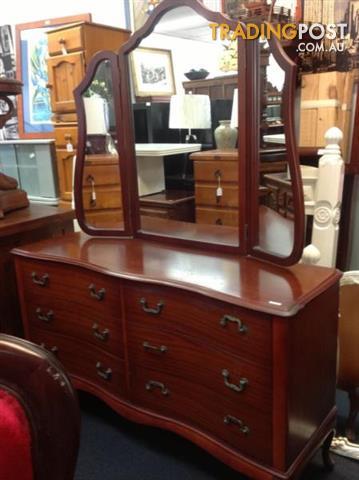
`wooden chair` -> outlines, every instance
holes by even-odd
[[[53,354],[38,346],[22,339],[0,334],[0,478],[8,480],[73,480],[79,445],[80,417],[77,397],[62,366]],[[16,454],[20,451],[21,457]]]
[[[350,403],[350,410],[346,428],[346,435],[350,441],[354,441],[355,437],[355,422],[359,408],[359,271],[350,271],[345,272],[341,280],[340,303],[339,338],[339,355],[338,378],[338,388],[348,392]]]

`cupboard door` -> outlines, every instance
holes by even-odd
[[[65,150],[57,149],[56,153],[57,159],[57,166],[61,196],[61,199],[63,200],[72,201],[73,179],[73,161],[74,153],[70,153]]]
[[[76,109],[73,91],[83,78],[85,67],[83,53],[75,53],[47,59],[48,61],[48,68],[49,86],[51,94],[51,102],[52,110],[58,112],[75,112]]]

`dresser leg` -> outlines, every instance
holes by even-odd
[[[348,439],[352,442],[354,442],[356,437],[355,432],[355,422],[359,409],[359,395],[356,388],[353,389],[349,391],[350,409],[349,415],[346,426],[346,435]]]
[[[324,442],[322,446],[322,457],[325,469],[331,472],[334,468],[335,464],[330,454],[330,448],[334,435],[334,430],[332,430],[327,437]]]

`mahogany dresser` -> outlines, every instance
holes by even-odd
[[[169,429],[187,438],[242,473],[259,480],[295,478],[334,425],[336,411],[335,404],[336,360],[339,274],[336,270],[300,264],[285,268],[247,257],[196,250],[191,247],[179,247],[141,239],[95,238],[82,233],[72,233],[61,238],[46,240],[13,250],[26,337],[54,352],[68,370],[76,387],[100,397],[119,413],[134,421]]]
[[[47,34],[48,38],[49,57],[47,61],[49,84],[51,99],[51,105],[55,130],[57,164],[61,199],[65,201],[72,201],[72,178],[73,172],[72,161],[75,154],[78,140],[76,107],[73,95],[73,90],[83,78],[92,56],[97,52],[104,49],[116,51],[129,37],[130,31],[99,24],[86,22],[77,22],[79,23],[64,26],[50,30]]]
[[[75,212],[69,208],[65,208],[32,204],[30,207],[10,212],[0,222],[0,332],[15,335],[22,335],[22,325],[19,304],[16,287],[16,282],[13,258],[10,253],[12,248],[42,239],[64,234],[73,231],[73,220],[75,216]]]

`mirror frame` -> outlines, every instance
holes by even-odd
[[[75,165],[74,188],[74,197],[77,220],[82,230],[89,235],[104,236],[111,236],[132,237],[133,233],[131,221],[131,215],[128,186],[130,181],[128,177],[129,166],[123,148],[123,129],[120,122],[125,117],[121,114],[120,101],[120,81],[118,57],[113,51],[101,51],[93,56],[90,62],[85,76],[81,82],[74,91],[74,95],[78,118],[78,141]],[[121,181],[121,189],[122,205],[124,224],[123,229],[107,229],[92,227],[86,223],[86,218],[84,210],[82,193],[87,131],[86,118],[83,95],[90,86],[96,74],[98,68],[103,61],[109,61],[111,68],[113,91],[113,99],[116,125],[117,149],[119,161],[119,169]]]
[[[252,98],[253,102],[252,107],[255,113],[252,117],[251,153],[248,170],[248,184],[249,188],[248,215],[249,222],[248,229],[249,245],[248,252],[251,256],[284,266],[288,266],[298,262],[301,258],[304,246],[305,219],[304,208],[304,199],[298,149],[295,131],[295,97],[297,65],[286,53],[278,39],[273,36],[268,40],[270,52],[285,74],[282,98],[282,111],[288,163],[292,183],[294,218],[293,245],[289,256],[281,255],[276,252],[269,252],[262,249],[258,243],[260,227],[258,190],[259,186],[260,145],[260,96],[256,93]],[[251,64],[254,71],[252,76],[260,83],[260,50],[256,41],[252,41],[251,56]],[[258,93],[258,82],[254,87]]]
[[[245,162],[240,161],[240,156],[246,159],[246,133],[247,127],[244,123],[238,130],[239,147],[238,152],[238,161],[239,209],[238,246],[229,246],[177,237],[172,237],[141,230],[140,214],[138,194],[134,130],[131,98],[130,75],[130,60],[129,55],[141,42],[145,38],[152,33],[157,24],[166,13],[179,7],[187,7],[191,9],[210,23],[226,23],[235,30],[238,22],[219,12],[212,11],[205,7],[200,0],[163,0],[153,11],[143,26],[133,34],[130,38],[119,50],[119,58],[121,82],[122,89],[121,94],[123,114],[127,121],[123,126],[124,149],[126,157],[130,160],[130,175],[134,180],[131,184],[130,201],[132,208],[133,226],[136,237],[160,241],[167,243],[179,245],[188,245],[202,249],[244,254],[246,253],[245,202],[245,188],[246,169]],[[238,107],[239,117],[247,118],[246,85],[248,84],[247,75],[238,73],[238,90],[244,94],[238,95]],[[238,55],[238,72],[245,72],[247,53],[246,41],[238,37],[237,41]],[[245,32],[246,28],[243,23],[242,27]]]

